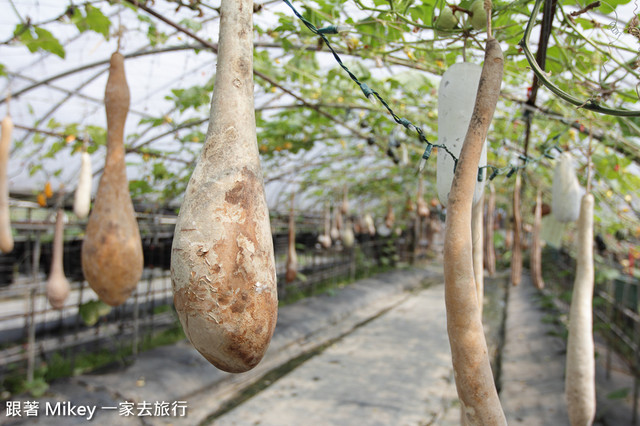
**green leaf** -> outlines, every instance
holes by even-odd
[[[153,189],[149,183],[145,180],[131,180],[129,183],[129,188],[132,198],[136,198],[145,194],[151,193]]]
[[[55,54],[62,58],[65,58],[65,51],[59,41],[54,37],[52,33],[42,28],[19,23],[14,31],[14,36],[22,43],[26,46],[31,53],[41,50],[47,51]]]
[[[629,388],[622,388],[611,392],[606,395],[606,398],[610,400],[622,399],[626,398],[629,394],[630,390]]]
[[[208,105],[210,98],[210,91],[208,87],[195,86],[185,89],[172,89],[171,91],[175,97],[167,97],[168,100],[173,100],[177,108],[182,112],[190,108],[196,109],[201,106]]]
[[[88,302],[84,303],[79,306],[79,311],[80,315],[84,322],[88,326],[92,326],[96,324],[101,316],[107,315],[111,311],[111,307],[103,302],[99,300],[93,300]]]
[[[102,127],[92,125],[88,125],[85,130],[88,134],[93,143],[88,146],[88,152],[91,154],[97,150],[99,146],[106,144],[106,129]]]
[[[178,23],[181,25],[196,32],[202,29],[202,24],[196,20],[185,18]]]
[[[109,31],[111,24],[111,22],[99,9],[87,4],[85,8],[86,12],[86,19],[85,21],[88,28],[89,29],[95,32],[103,35],[105,39],[109,40]]]

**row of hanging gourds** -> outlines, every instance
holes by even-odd
[[[277,291],[274,255],[256,136],[252,71],[253,37],[251,0],[221,1],[217,68],[207,138],[186,190],[175,230],[171,261],[171,272],[175,307],[183,327],[194,347],[215,366],[229,372],[242,372],[254,367],[262,358],[273,334],[277,316]],[[460,157],[454,174],[453,160],[447,155],[438,155],[438,191],[441,203],[448,206],[444,251],[445,299],[455,378],[465,424],[506,424],[491,372],[482,324],[478,265],[472,241],[472,206],[482,199],[484,181],[478,182],[478,166],[487,161],[485,140],[500,92],[503,60],[500,45],[490,34],[491,1],[484,1],[489,30],[483,67],[468,63],[453,65],[444,75],[440,86],[439,119],[440,141]],[[108,135],[106,162],[89,220],[82,249],[82,263],[86,279],[102,300],[113,306],[123,303],[135,287],[141,275],[143,263],[140,236],[128,190],[124,159],[123,132],[130,101],[121,53],[113,53],[105,95]],[[593,286],[593,270],[591,254],[593,196],[585,194],[580,211],[578,273],[571,310],[567,370],[567,393],[572,424],[588,424],[593,418],[593,343],[591,335],[590,303]],[[8,248],[8,221],[6,179],[0,180],[0,249]],[[2,144],[0,148],[0,166],[6,171],[7,142],[11,125],[6,117],[2,124]],[[61,274],[62,214],[56,220],[56,274]],[[295,250],[290,247],[288,265],[295,266]],[[319,242],[329,245],[330,234]],[[52,294],[52,305],[62,297]],[[586,415],[587,421],[575,420]]]
[[[452,353],[456,384],[462,407],[462,425],[507,424],[498,398],[489,363],[482,325],[482,301],[483,251],[482,236],[482,210],[481,205],[484,179],[478,180],[479,168],[486,164],[486,137],[500,92],[503,59],[499,44],[491,35],[491,1],[484,1],[488,33],[483,67],[467,63],[455,64],[444,73],[439,88],[439,113],[438,117],[439,143],[446,145],[453,154],[460,157],[456,165],[449,155],[438,155],[437,185],[441,204],[448,206],[444,250],[445,300],[447,307],[447,325]],[[595,373],[592,322],[592,300],[594,280],[593,255],[593,197],[588,191],[582,195],[569,154],[564,152],[557,163],[552,190],[552,212],[559,222],[578,221],[578,243],[577,270],[570,312],[565,381],[565,392],[571,425],[591,425],[595,416]],[[512,283],[519,284],[521,274],[520,219],[520,175],[516,174],[513,203],[514,219],[514,246],[512,252]],[[534,285],[542,288],[540,226],[542,213],[541,194],[538,190],[534,215],[534,240],[531,259]],[[494,195],[492,186],[489,210],[493,211]]]
[[[94,206],[89,217],[82,247],[82,267],[85,278],[101,300],[113,307],[122,304],[134,290],[142,274],[143,260],[141,239],[130,196],[124,159],[124,127],[130,104],[129,89],[125,78],[124,57],[117,51],[111,56],[109,74],[105,92],[105,105],[107,120],[107,152],[104,169],[96,195]],[[70,292],[70,285],[63,272],[64,210],[57,208],[51,268],[46,285],[48,300],[54,308],[61,309]],[[7,168],[10,142],[13,125],[8,113],[2,122],[2,134],[0,146],[0,249],[6,253],[13,249],[13,239],[11,231],[8,197]],[[74,211],[78,217],[83,218],[89,213],[91,201],[91,159],[86,151],[81,154],[81,170],[74,198]],[[61,201],[63,194],[62,189],[58,197]]]

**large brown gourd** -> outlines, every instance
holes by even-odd
[[[111,57],[109,75],[105,92],[105,104],[107,120],[107,151],[104,170],[98,186],[93,209],[89,217],[82,249],[82,266],[85,278],[102,301],[112,306],[117,306],[125,302],[136,287],[143,271],[143,256],[141,239],[130,194],[126,172],[124,142],[124,128],[129,108],[130,100],[129,89],[126,81],[123,55],[116,51]]]
[[[14,126],[10,116],[6,115],[1,122],[0,137],[0,251],[7,253],[13,251],[14,243],[11,227],[9,203],[9,199],[8,178],[7,173],[12,131]]]
[[[447,316],[447,327],[451,349],[457,391],[462,407],[463,423],[471,425],[506,425],[506,420],[499,400],[490,365],[477,297],[472,256],[472,238],[471,233],[472,205],[478,173],[478,168],[482,150],[499,96],[503,69],[503,57],[498,41],[488,35],[484,61],[473,113],[461,152],[448,200],[445,235],[444,258],[445,296]]]
[[[228,372],[244,372],[256,366],[262,358],[269,344],[276,324],[278,303],[275,262],[269,218],[258,151],[254,107],[253,60],[253,2],[249,0],[222,0],[220,10],[220,31],[217,67],[207,137],[196,166],[188,184],[175,229],[171,261],[171,272],[175,307],[186,334],[196,349],[213,365]]]
[[[52,307],[56,309],[62,309],[67,298],[70,292],[70,285],[64,274],[63,265],[64,233],[64,211],[58,208],[57,213],[54,235],[52,257],[50,272],[46,285],[47,297]]]

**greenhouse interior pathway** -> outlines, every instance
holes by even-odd
[[[156,349],[142,354],[128,367],[105,373],[84,375],[54,382],[46,396],[39,399],[38,417],[0,417],[0,423],[13,425],[28,424],[64,425],[88,423],[89,417],[92,425],[189,425],[204,424],[229,425],[460,425],[460,409],[454,384],[447,333],[441,265],[432,264],[423,268],[400,269],[362,280],[333,292],[305,299],[280,309],[277,329],[265,359],[252,371],[238,375],[223,373],[211,366],[186,342]],[[503,340],[496,345],[501,348],[499,380],[500,395],[509,425],[569,425],[563,395],[564,342],[552,332],[554,326],[544,319],[546,314],[540,307],[538,294],[526,276],[519,287],[503,286],[508,297],[498,296],[497,307],[507,301]],[[607,399],[606,394],[633,385],[629,377],[614,371],[610,379],[605,379],[601,360],[598,364],[598,425],[631,425],[631,405],[628,399]],[[500,336],[501,321],[486,326],[491,335]],[[23,405],[33,400],[26,396],[19,400]],[[488,292],[499,280],[487,282]],[[90,407],[84,413],[80,406]]]

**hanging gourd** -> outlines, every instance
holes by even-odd
[[[414,203],[412,200],[410,195],[408,195],[405,204],[405,211],[406,213],[410,213],[414,211],[415,209]]]
[[[424,218],[429,217],[430,213],[428,206],[424,198],[423,180],[419,178],[417,198],[416,202],[417,208],[417,213],[419,217]]]
[[[521,223],[520,204],[521,181],[521,177],[519,173],[516,173],[513,197],[513,226],[511,268],[511,282],[513,286],[517,286],[521,282],[522,268],[522,252],[521,231],[522,227]]]
[[[343,197],[341,205],[340,210],[343,215],[347,215],[349,210],[348,193],[347,187],[348,186],[344,185],[343,190]]]
[[[286,266],[286,282],[290,283],[294,281],[297,275],[297,270],[298,264],[297,259],[297,255],[295,247],[295,227],[294,204],[294,192],[291,195],[291,202],[289,219],[288,242],[288,246]]]
[[[331,223],[330,212],[328,204],[325,206],[324,217],[324,233],[318,237],[318,241],[323,248],[327,249],[332,246],[331,229]]]
[[[563,152],[560,156],[555,168],[554,173],[552,187],[552,206],[551,210],[556,220],[563,223],[572,222],[577,221],[580,211],[580,199],[582,191],[577,178],[571,154],[567,152]]]
[[[541,231],[542,213],[542,198],[541,191],[539,189],[536,196],[536,202],[534,210],[534,219],[532,235],[532,242],[530,256],[530,266],[532,281],[535,287],[539,289],[544,288],[545,284],[542,275],[542,245],[540,235]]]
[[[409,156],[408,149],[405,143],[401,143],[400,145],[401,155],[401,165],[405,166],[409,164]]]
[[[47,297],[49,302],[54,309],[62,309],[70,292],[70,285],[64,273],[63,264],[64,236],[64,219],[65,215],[63,209],[59,208],[57,211],[52,253],[52,259],[49,276],[46,285]]]
[[[487,204],[486,219],[485,246],[485,252],[484,261],[487,272],[492,278],[495,274],[496,268],[496,262],[494,241],[495,223],[494,219],[495,211],[495,188],[492,182],[489,185],[489,196]]]
[[[446,146],[449,151],[458,158],[459,156],[472,115],[482,69],[479,65],[467,62],[454,64],[445,71],[440,82],[438,94],[438,143]],[[439,148],[437,158],[437,187],[439,200],[446,208],[454,174],[455,160],[444,149]],[[485,169],[477,171],[477,177],[482,177],[481,181],[477,178],[473,200],[474,206],[478,201],[483,193],[485,182]],[[479,164],[479,168],[485,166],[487,162],[486,143],[484,140]]]
[[[332,226],[331,224],[330,236],[333,241],[337,241],[340,237],[340,231],[338,227],[338,222],[339,214],[338,210],[335,206],[334,208],[334,212]],[[340,224],[341,222],[341,216],[340,218]]]
[[[184,330],[194,347],[213,365],[228,372],[244,372],[256,366],[262,358],[270,342],[276,323],[278,302],[275,264],[271,230],[257,143],[254,102],[253,63],[253,9],[251,0],[222,0],[220,8],[220,30],[217,64],[208,131],[204,145],[187,187],[174,232],[171,261],[171,272],[175,307]]]
[[[389,202],[388,205],[387,209],[387,213],[385,217],[385,225],[390,229],[392,229],[395,223],[395,214],[391,202]]]
[[[593,247],[593,220],[594,198],[591,193],[586,193],[582,199],[578,223],[577,262],[577,268],[569,316],[569,325],[565,381],[565,390],[570,422],[571,426],[584,425],[592,425],[595,416],[596,406],[595,371],[592,307],[594,284]]]
[[[337,208],[335,212],[335,226],[338,231],[342,231],[344,223],[343,222],[343,218],[342,213],[340,208]]]
[[[355,237],[352,224],[350,219],[347,219],[345,224],[340,234],[341,241],[345,248],[349,248],[353,247],[355,243]]]
[[[79,219],[83,219],[87,217],[90,210],[92,182],[92,177],[91,156],[86,150],[81,153],[81,167],[77,186],[74,197],[73,211]]]
[[[365,214],[363,218],[364,227],[366,232],[371,236],[375,236],[376,232],[376,229],[373,217],[369,214]]]
[[[133,205],[131,200],[126,172],[124,142],[124,128],[130,104],[129,88],[126,80],[123,54],[116,52],[111,56],[109,74],[105,92],[105,103],[107,122],[107,150],[104,170],[99,182],[94,205],[88,220],[82,248],[82,267],[86,280],[102,301],[111,306],[117,306],[125,302],[136,287],[142,274],[143,266],[142,243]]]
[[[9,192],[7,170],[8,172],[8,164],[13,127],[13,121],[8,113],[3,119],[1,123],[0,136],[0,250],[4,253],[8,253],[12,251],[14,246],[14,241],[12,233],[9,204]]]
[[[462,134],[464,142],[452,184],[447,185],[448,205],[444,242],[444,268],[446,315],[456,386],[462,409],[463,424],[476,425],[507,425],[494,382],[477,297],[473,266],[471,224],[474,195],[477,191],[478,169],[485,146],[485,142],[500,93],[504,62],[499,42],[491,36],[490,25],[488,25],[484,64],[480,76],[471,119],[466,121],[469,125]],[[443,77],[444,86],[463,85],[465,81],[448,82]],[[490,1],[485,1],[487,16],[491,16]],[[456,126],[463,127],[458,119]]]
[[[366,232],[366,230],[364,226],[363,220],[361,216],[357,216],[353,222],[353,230],[355,234],[360,235]]]

